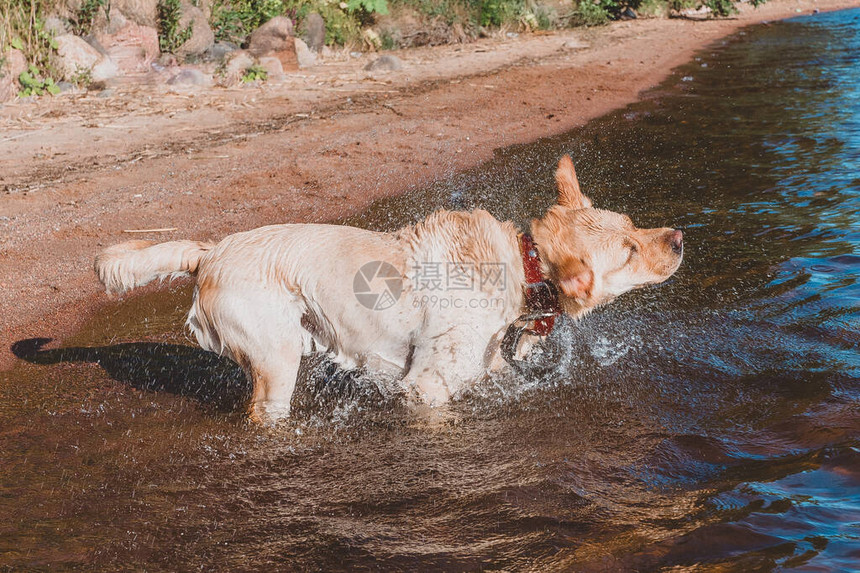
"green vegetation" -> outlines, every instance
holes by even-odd
[[[23,88],[19,93],[19,97],[40,96],[49,93],[53,95],[60,93],[60,90],[51,77],[43,77],[39,69],[35,65],[30,65],[27,70],[21,73],[19,77],[19,81]]]
[[[242,83],[252,83],[258,81],[264,81],[267,79],[268,73],[264,68],[259,65],[254,65],[246,69],[241,79]]]
[[[93,81],[91,68],[84,68],[78,67],[72,77],[69,81],[76,86],[82,88],[89,88]]]
[[[708,6],[715,16],[727,16],[736,11],[735,0],[576,0],[572,8],[562,14],[557,2],[544,2],[540,0],[215,0],[212,13],[212,26],[218,41],[228,41],[240,46],[245,45],[251,32],[272,17],[286,15],[301,29],[302,22],[308,14],[315,12],[321,15],[326,24],[326,43],[330,45],[355,45],[361,42],[361,29],[385,23],[378,32],[382,49],[393,49],[406,45],[443,42],[446,30],[453,41],[462,41],[464,35],[472,38],[495,29],[522,30],[553,29],[577,26],[598,26],[620,18],[628,7],[647,17],[664,16],[681,9]],[[415,15],[424,26],[409,33],[410,38],[420,37],[418,41],[405,41],[402,34],[397,33],[397,15],[406,13]],[[756,6],[765,0],[752,0]],[[388,21],[379,19],[390,14]]]
[[[30,76],[52,79],[51,84],[60,77],[50,64],[51,54],[56,50],[57,45],[52,36],[44,28],[44,20],[57,6],[61,0],[2,0],[3,6],[0,21],[0,63],[4,62],[9,49],[16,49],[22,52],[28,64],[35,67],[37,74]],[[31,89],[26,85],[24,90]]]
[[[572,13],[570,20],[572,25],[577,25],[589,27],[603,25],[609,22],[611,18],[611,13],[600,3],[587,0],[580,1]]]
[[[351,0],[347,2],[335,0],[216,0],[213,6],[211,24],[217,40],[228,41],[241,46],[245,44],[251,32],[265,22],[276,16],[286,16],[299,23],[309,14],[315,12],[320,14],[326,23],[326,43],[330,45],[343,45],[359,41],[361,34],[361,27],[372,25],[376,16],[388,14],[388,5],[386,0]]]
[[[733,0],[705,0],[704,5],[711,9],[715,15],[726,17],[737,12],[737,9],[732,1]]]
[[[185,29],[180,29],[181,9],[181,4],[180,0],[159,0],[157,7],[158,30],[159,44],[160,50],[165,53],[174,53],[192,36],[192,28],[190,24]]]
[[[244,43],[252,31],[273,17],[288,14],[288,7],[284,0],[215,0],[212,7],[211,25],[217,41],[227,41],[240,45]]]
[[[73,32],[77,35],[87,35],[92,31],[92,27],[95,17],[102,8],[108,13],[110,9],[110,0],[83,0],[77,13],[71,23]]]
[[[402,46],[464,41],[499,29],[519,31],[601,25],[621,17],[627,8],[632,8],[644,16],[665,16],[683,9],[707,6],[715,17],[727,16],[737,11],[735,0],[574,0],[573,7],[563,8],[557,1],[541,0],[213,0],[211,23],[217,40],[244,46],[253,30],[275,16],[287,16],[301,30],[303,20],[311,13],[317,13],[325,20],[327,45],[358,46],[362,41],[362,28],[373,28],[382,49],[394,49]],[[10,48],[20,50],[31,68],[19,78],[25,94],[51,93],[59,76],[50,63],[57,46],[50,33],[45,30],[45,20],[48,15],[62,14],[67,0],[0,0],[0,67],[7,61]],[[158,27],[160,50],[173,53],[192,36],[191,26],[180,27],[181,0],[158,0]],[[101,11],[109,17],[111,0],[81,0],[74,15],[67,19],[74,33],[80,35],[91,33],[96,18]],[[411,20],[411,30],[403,31],[398,27]],[[751,0],[755,7],[765,0]],[[81,76],[79,84],[87,84],[86,77]]]

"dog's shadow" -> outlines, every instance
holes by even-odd
[[[166,392],[194,399],[221,412],[245,411],[251,399],[252,385],[241,368],[231,360],[195,347],[165,343],[132,342],[100,347],[71,347],[52,349],[43,348],[52,338],[32,338],[15,342],[10,351],[18,358],[34,364],[49,365],[68,362],[95,363],[101,366],[112,379],[141,390]],[[303,358],[301,374],[292,403],[292,409],[297,414],[308,412],[322,413],[333,410],[343,403],[390,405],[396,397],[384,396],[375,385],[362,382],[359,372],[350,372],[342,370],[323,354]]]
[[[34,364],[47,365],[69,362],[86,362],[99,364],[111,378],[141,390],[166,392],[191,398],[223,412],[234,411],[243,407],[248,403],[251,395],[251,386],[241,368],[230,360],[195,347],[165,343],[132,342],[100,347],[72,347],[53,349],[42,349],[52,338],[32,338],[15,342],[11,347],[11,352],[18,358]]]

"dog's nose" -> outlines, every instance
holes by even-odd
[[[682,231],[678,230],[674,230],[670,235],[670,242],[673,252],[679,254],[683,252],[683,235]]]

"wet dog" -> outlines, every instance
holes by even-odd
[[[662,282],[676,271],[683,257],[682,232],[670,228],[638,229],[626,215],[595,208],[581,191],[570,157],[563,157],[556,172],[558,200],[544,216],[531,222],[531,235],[519,232],[511,222],[500,222],[484,210],[462,212],[438,211],[423,221],[390,234],[332,225],[292,224],[269,226],[229,236],[215,244],[192,241],[161,242],[131,241],[105,249],[95,260],[95,270],[108,292],[123,292],[159,279],[185,275],[197,276],[194,297],[187,324],[203,348],[230,357],[242,366],[254,385],[249,412],[253,419],[269,423],[288,416],[302,355],[325,351],[347,370],[360,367],[395,372],[412,401],[433,406],[444,404],[463,387],[499,365],[499,344],[507,326],[537,305],[545,312],[535,322],[537,334],[544,334],[554,312],[579,316],[637,287]],[[539,288],[549,295],[532,297]]]

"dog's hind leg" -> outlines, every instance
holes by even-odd
[[[301,326],[302,308],[298,300],[287,293],[248,289],[200,287],[195,294],[195,300],[189,315],[188,324],[203,348],[231,357],[242,366],[253,384],[253,392],[249,408],[250,417],[257,422],[271,424],[289,416],[291,399],[296,385],[301,357],[311,346],[310,334]]]
[[[286,341],[282,340],[278,346],[272,345],[266,355],[250,359],[249,373],[253,383],[253,392],[249,408],[249,415],[252,420],[267,425],[274,425],[278,420],[288,418],[290,413],[290,403],[296,386],[303,346],[300,339]]]

